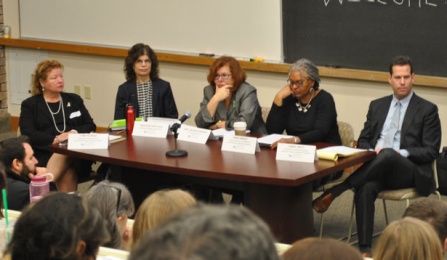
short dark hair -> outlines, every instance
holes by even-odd
[[[99,246],[109,240],[109,234],[106,229],[104,221],[98,210],[81,197],[76,195],[59,192],[50,193],[28,207],[24,210],[14,226],[14,230],[11,242],[7,245],[7,251],[11,256],[12,259],[77,259],[78,255],[77,250],[78,243],[82,241],[86,243],[85,256],[95,257],[99,249]]]
[[[131,47],[128,52],[128,55],[125,60],[124,70],[126,77],[128,81],[136,81],[136,75],[133,66],[140,56],[144,55],[148,55],[151,62],[151,70],[149,75],[151,80],[156,80],[159,76],[158,60],[156,54],[149,45],[141,43],[137,43]]]
[[[28,143],[28,137],[24,135],[23,135],[19,137],[9,138],[4,140],[0,142],[0,161],[4,163],[5,171],[7,172],[11,171],[11,167],[14,160],[16,159],[20,161],[23,161],[25,157],[25,149],[23,145],[24,143]]]
[[[144,235],[131,252],[129,258],[130,260],[143,259],[212,259],[216,260],[225,259],[255,259],[260,260],[267,259],[274,260],[279,258],[274,242],[273,238],[267,225],[258,217],[248,209],[240,206],[206,205],[202,204],[189,208],[168,220],[156,229]]]
[[[413,217],[427,222],[431,224],[434,228],[438,234],[442,244],[443,244],[447,237],[447,205],[445,202],[441,201],[431,198],[422,198],[417,200],[411,204],[406,209],[402,217]]]
[[[392,58],[389,65],[389,72],[391,76],[393,73],[393,67],[396,66],[400,66],[409,65],[411,74],[413,74],[414,70],[413,71],[413,66],[411,58],[408,56],[400,55]]]

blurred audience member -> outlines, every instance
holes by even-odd
[[[146,198],[140,206],[136,214],[132,234],[132,245],[135,245],[140,238],[144,233],[152,230],[173,216],[190,207],[197,204],[196,200],[189,192],[179,189],[175,189],[171,190],[164,190],[156,191]]]
[[[274,243],[274,240],[267,225],[258,217],[247,208],[236,206],[197,205],[184,211],[173,217],[156,229],[147,233],[133,249],[129,257],[130,260],[143,259],[209,259],[218,260],[222,259],[267,260],[274,260],[279,259]]]
[[[359,251],[347,243],[330,238],[321,238],[311,237],[309,238],[302,239],[292,244],[292,245],[282,256],[282,260],[336,260],[340,259],[347,260],[362,260],[363,258]]]
[[[131,193],[129,191],[123,184],[115,182],[103,181],[91,187],[87,192],[85,196],[87,200],[98,208],[103,218],[105,219],[107,228],[111,236],[111,240],[104,246],[118,249],[129,250],[131,242],[131,228],[127,228],[128,217],[132,216],[135,210],[135,208]]]

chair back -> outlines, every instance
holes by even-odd
[[[339,134],[341,138],[342,144],[342,145],[350,147],[353,147],[354,141],[354,132],[353,128],[349,123],[341,121],[336,122],[338,123]]]
[[[261,107],[262,117],[264,121],[265,123],[266,121],[271,108],[269,107]]]

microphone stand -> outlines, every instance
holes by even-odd
[[[177,149],[177,139],[178,135],[177,130],[179,128],[174,128],[176,129],[172,129],[174,133],[175,143],[175,150],[168,151],[166,152],[166,156],[171,157],[183,157],[188,155],[188,152],[185,150],[181,150]]]

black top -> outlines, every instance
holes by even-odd
[[[266,127],[269,134],[275,133],[282,134],[284,130],[289,135],[299,136],[303,144],[318,142],[324,142],[341,145],[341,140],[338,129],[336,107],[332,95],[324,90],[320,90],[319,94],[312,99],[307,112],[298,111],[296,104],[299,101],[291,95],[283,100],[283,106],[279,107],[274,103],[273,103],[267,119]]]
[[[30,180],[21,176],[10,171],[6,171],[7,190],[8,208],[14,210],[21,211],[25,206],[29,204],[30,200],[29,195],[29,186]]]

